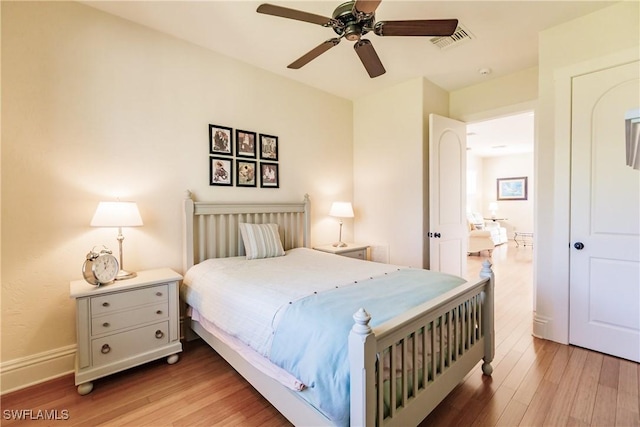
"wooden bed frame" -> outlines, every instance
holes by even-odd
[[[368,326],[370,317],[364,308],[354,314],[354,325],[349,337],[350,383],[350,422],[352,426],[395,426],[418,425],[463,379],[483,359],[482,372],[491,376],[494,351],[493,295],[494,277],[490,263],[486,260],[477,282],[470,281],[375,328]],[[192,266],[209,258],[245,255],[237,223],[278,223],[285,250],[297,247],[310,247],[310,202],[307,194],[301,203],[266,203],[258,204],[195,202],[189,191],[184,201],[184,247],[183,266],[185,272]],[[190,319],[190,328],[214,349],[278,410],[295,425],[314,426],[326,426],[331,422],[296,393],[260,371],[196,322]],[[398,397],[385,409],[383,392],[375,385],[388,381],[390,395]],[[407,370],[408,363],[418,366],[417,349],[429,347],[433,357],[424,357],[418,369]],[[377,361],[385,356],[391,361],[390,378],[383,378],[383,369],[377,369]],[[410,384],[419,384],[417,390]]]

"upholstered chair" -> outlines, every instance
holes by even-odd
[[[487,230],[478,230],[474,229],[469,231],[468,240],[468,246],[467,251],[469,254],[474,253],[479,253],[485,250],[489,252],[490,257],[495,246],[494,242],[492,238],[491,231]]]

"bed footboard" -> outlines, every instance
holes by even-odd
[[[385,426],[418,425],[453,389],[480,360],[484,360],[482,370],[485,375],[491,375],[495,341],[494,334],[493,300],[494,278],[490,261],[485,261],[478,282],[466,284],[376,328],[369,327],[370,316],[363,307],[353,316],[355,322],[349,337],[349,353],[351,376],[351,426]]]

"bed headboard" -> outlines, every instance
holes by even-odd
[[[193,195],[188,189],[184,200],[183,219],[183,274],[195,264],[210,258],[219,258],[245,255],[244,247],[238,226],[240,222],[251,223],[275,223],[279,225],[280,236],[285,250],[297,247],[310,247],[310,199],[306,193],[303,201],[296,203],[223,203],[194,201]]]

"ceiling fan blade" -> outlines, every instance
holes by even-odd
[[[329,27],[334,20],[331,18],[293,9],[283,7],[269,4],[261,4],[257,9],[258,13],[297,20],[316,24]]]
[[[449,36],[453,34],[458,26],[458,19],[442,19],[440,20],[416,20],[394,21],[381,21],[375,24],[374,31],[376,35],[381,36]]]
[[[354,44],[354,48],[364,66],[371,78],[377,77],[385,73],[386,71],[370,41],[367,39],[361,39]]]
[[[340,42],[340,38],[334,38],[328,40],[324,42],[305,54],[301,57],[292,63],[287,66],[287,68],[294,69],[298,69],[305,65],[317,57],[331,48],[335,46]]]
[[[366,14],[370,14],[374,13],[381,2],[381,0],[358,0],[355,2],[354,9],[357,11]]]

